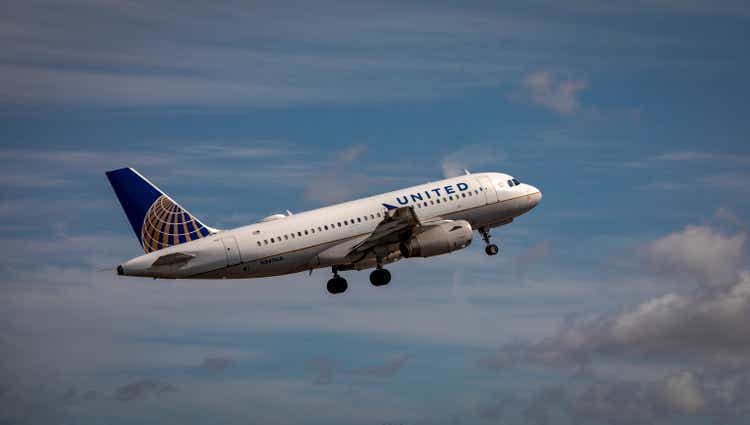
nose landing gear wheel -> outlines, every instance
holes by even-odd
[[[488,256],[493,256],[499,254],[499,247],[495,244],[490,244],[490,239],[491,235],[489,233],[489,228],[479,228],[478,230],[481,235],[484,242],[486,243],[485,252]]]
[[[372,271],[370,275],[370,281],[373,286],[383,286],[388,284],[391,279],[391,275],[389,271],[385,269],[377,269]]]
[[[334,294],[339,294],[344,292],[347,290],[348,286],[347,280],[338,276],[335,276],[327,282],[327,289],[329,293]]]

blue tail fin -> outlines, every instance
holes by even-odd
[[[107,177],[137,236],[145,252],[150,252],[189,241],[205,237],[217,230],[206,226],[136,171],[131,168],[122,168],[106,172]]]

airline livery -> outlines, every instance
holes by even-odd
[[[515,218],[533,209],[542,199],[540,190],[509,175],[500,173],[481,173],[464,175],[296,214],[273,214],[256,223],[230,230],[220,230],[207,226],[131,167],[106,172],[106,174],[145,253],[118,266],[118,275],[176,279],[209,279],[269,277],[331,267],[333,276],[327,283],[327,290],[334,295],[347,290],[347,281],[338,274],[342,271],[373,268],[369,281],[375,286],[387,285],[391,279],[390,272],[382,266],[404,258],[427,257],[449,253],[466,247],[471,243],[474,229],[481,233],[487,255],[497,255],[499,247],[491,242],[489,229],[511,223]]]

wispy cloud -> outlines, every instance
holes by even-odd
[[[525,95],[531,102],[549,109],[562,115],[573,115],[581,109],[580,98],[580,93],[589,86],[584,80],[572,79],[563,79],[557,78],[551,71],[537,71],[525,76],[521,82],[521,86]]]
[[[143,379],[131,383],[118,388],[114,392],[112,397],[120,401],[132,401],[151,396],[157,396],[166,393],[178,391],[173,385],[153,379]]]
[[[746,164],[750,164],[750,156],[741,154],[720,153],[714,152],[688,151],[676,151],[661,154],[653,158],[654,160],[663,161],[679,162],[708,161],[720,161],[732,163]]]
[[[507,154],[493,144],[485,144],[467,145],[458,150],[449,153],[443,156],[441,163],[443,174],[446,178],[458,176],[464,174],[464,170],[480,172],[493,171],[502,169],[508,158]]]

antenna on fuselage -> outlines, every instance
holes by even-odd
[[[471,173],[466,169],[464,169],[464,171],[466,175],[470,175]]]
[[[288,216],[294,215],[293,214],[291,211],[287,209],[286,212]]]

